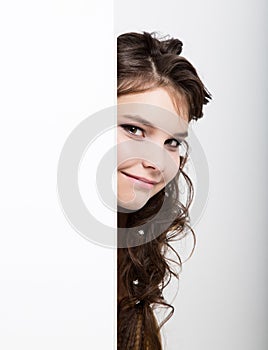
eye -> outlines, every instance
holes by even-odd
[[[168,140],[164,143],[168,143],[172,148],[178,148],[182,143],[182,142],[176,139],[170,139]]]
[[[144,130],[143,129],[138,127],[134,125],[131,125],[125,124],[120,126],[129,133],[136,136],[143,136],[144,132]]]

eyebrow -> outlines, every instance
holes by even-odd
[[[130,120],[135,121],[143,124],[150,127],[156,128],[156,126],[150,122],[148,120],[144,119],[138,115],[122,115],[121,117],[125,118],[126,119],[132,119]],[[186,131],[187,132],[182,132],[174,133],[173,136],[176,137],[186,137],[188,136],[188,132]]]

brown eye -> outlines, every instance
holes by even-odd
[[[136,136],[143,136],[144,130],[136,126],[132,125],[121,125],[122,128],[131,134],[135,135]]]
[[[178,141],[180,140],[174,139],[169,139],[171,140],[167,140],[166,143],[168,143],[172,148],[176,148],[180,146],[182,142]]]

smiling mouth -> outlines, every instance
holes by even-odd
[[[136,185],[140,187],[145,189],[149,189],[151,190],[157,182],[149,180],[144,178],[138,177],[122,172],[121,172],[123,175]]]
[[[154,185],[158,183],[158,182],[151,180],[141,177],[140,177],[133,175],[123,172],[121,172],[125,175],[129,177],[140,181],[148,184]]]

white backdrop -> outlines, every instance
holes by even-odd
[[[115,0],[115,34],[131,31],[157,31],[180,38],[184,42],[183,54],[194,64],[213,96],[213,102],[205,108],[205,117],[192,126],[203,147],[208,161],[210,173],[210,184],[209,197],[204,215],[194,228],[197,236],[197,245],[194,255],[183,267],[179,291],[175,303],[175,314],[168,322],[165,328],[166,350],[224,349],[263,350],[267,349],[267,243],[266,231],[267,191],[266,181],[267,161],[267,112],[266,105],[267,83],[267,5],[265,1],[258,0],[194,1],[144,1],[138,0],[134,2]]]
[[[48,1],[44,2],[27,0],[22,1],[0,2],[1,63],[0,67],[1,115],[0,142],[1,164],[0,202],[1,218],[0,259],[0,348],[7,350],[23,349],[58,350],[115,349],[115,251],[91,244],[73,230],[63,215],[58,201],[56,184],[58,159],[65,140],[78,123],[96,111],[115,104],[115,64],[113,24],[113,3],[109,1]]]

